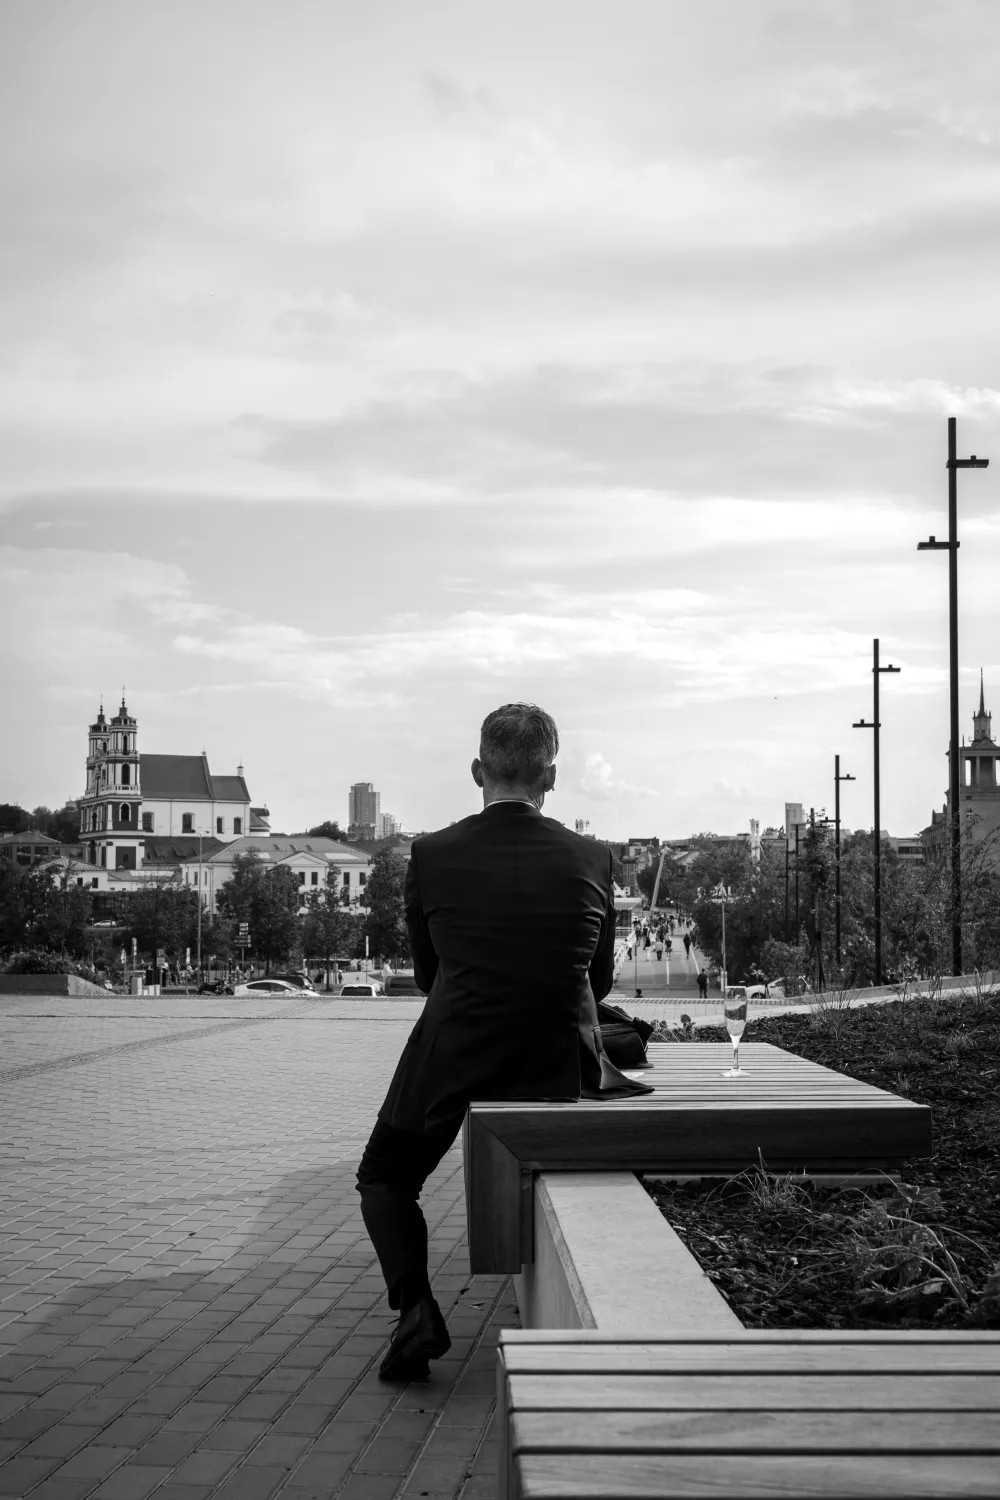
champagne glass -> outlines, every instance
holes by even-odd
[[[738,994],[726,995],[724,999],[724,1021],[733,1045],[733,1067],[721,1075],[727,1078],[744,1078],[749,1076],[748,1070],[741,1070],[739,1063],[739,1042],[745,1028],[747,1017],[747,998]]]

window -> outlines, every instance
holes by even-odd
[[[98,889],[99,881],[98,877],[92,877],[91,882],[91,887],[94,889]]]
[[[154,821],[152,812],[147,812],[142,814],[142,828],[144,832],[152,833],[154,830]]]
[[[350,887],[350,872],[346,870],[343,874],[343,885],[346,889]]]
[[[216,833],[221,835],[224,831],[224,819],[221,817],[216,817]]]
[[[192,872],[192,884],[196,886],[199,884],[199,872],[196,870]]]
[[[359,872],[359,886],[365,886],[367,877],[365,872]]]
[[[130,786],[130,768],[128,764],[124,764],[121,769],[121,782],[122,786]]]
[[[235,835],[242,835],[242,818],[236,816],[233,821],[233,829]]]
[[[129,804],[124,803],[120,805],[119,814],[120,822],[125,824],[130,822],[130,809]]]
[[[311,874],[311,886],[318,886],[318,872],[314,870]]]
[[[129,743],[128,734],[122,736],[122,753],[128,754],[129,750]]]
[[[182,832],[191,833],[194,831],[193,826],[193,815],[189,813],[182,814]]]
[[[83,878],[79,877],[76,882],[77,886],[82,888],[84,883]]]
[[[303,871],[299,871],[299,885],[305,885],[306,881],[306,873]]]

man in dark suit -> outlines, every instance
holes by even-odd
[[[472,763],[472,777],[483,792],[483,812],[414,841],[406,879],[406,915],[417,983],[429,998],[403,1052],[357,1174],[363,1217],[387,1283],[390,1307],[400,1309],[400,1322],[380,1371],[383,1379],[415,1379],[428,1374],[427,1360],[444,1354],[451,1343],[427,1276],[427,1228],[417,1200],[425,1180],[455,1141],[471,1099],[579,1099],[581,1091],[581,1020],[612,987],[616,919],[610,850],[541,815],[542,803],[555,782],[558,733],[552,717],[533,705],[512,704],[493,711],[482,724],[480,754]]]

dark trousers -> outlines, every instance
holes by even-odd
[[[430,1293],[426,1223],[417,1201],[425,1181],[453,1144],[463,1123],[464,1114],[430,1132],[405,1132],[378,1120],[366,1147],[356,1176],[364,1223],[379,1260],[388,1291],[389,1306],[404,1312]]]

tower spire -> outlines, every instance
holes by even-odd
[[[983,669],[981,666],[981,690],[979,712],[981,716],[985,714],[984,694],[983,675]]]

